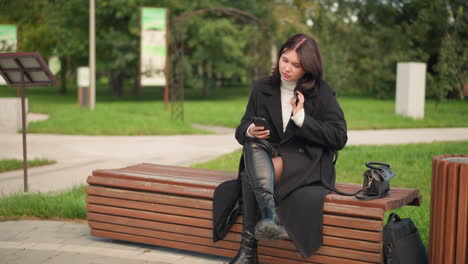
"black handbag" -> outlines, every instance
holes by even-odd
[[[389,181],[396,175],[391,169],[389,164],[378,162],[366,162],[366,165],[369,169],[364,172],[364,177],[363,188],[358,191],[354,193],[346,193],[336,189],[335,187],[324,183],[324,186],[330,190],[340,195],[349,196],[354,196],[358,199],[363,200],[371,200],[385,197],[390,194],[390,185]]]
[[[384,259],[386,264],[427,264],[428,260],[425,248],[422,242],[418,231],[413,222],[410,218],[400,218],[396,213],[392,213],[388,218],[388,222],[383,231],[384,239],[384,244],[383,248],[384,254]]]
[[[366,162],[366,165],[369,169],[365,171],[363,185],[363,189],[356,193],[355,198],[362,200],[371,200],[380,198],[384,198],[390,194],[390,180],[396,175],[391,169],[389,164],[378,162]]]

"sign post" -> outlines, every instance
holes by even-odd
[[[89,54],[89,62],[90,76],[89,95],[90,93],[89,100],[89,108],[94,111],[96,99],[96,68],[95,37],[95,0],[90,0],[90,33]]]
[[[90,104],[91,99],[90,94],[90,71],[89,67],[79,67],[77,71],[78,93],[78,99],[80,107],[88,107]]]
[[[167,51],[167,16],[168,11],[164,8],[153,8],[145,7],[141,9],[141,26],[140,69],[140,86],[164,86],[164,93],[165,109],[168,109],[168,92],[167,69],[167,60],[168,56]]]
[[[23,157],[24,185],[24,191],[28,192],[27,158],[26,124],[25,97],[25,87],[52,86],[56,85],[57,81],[49,69],[46,63],[42,58],[38,52],[22,52],[20,53],[0,53],[0,74],[7,83],[8,86],[21,88],[22,118]]]

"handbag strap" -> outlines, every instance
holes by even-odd
[[[372,200],[381,198],[385,198],[387,196],[392,192],[389,190],[383,194],[379,195],[366,195],[365,193],[361,195],[359,194],[362,192],[364,192],[364,189],[361,190],[355,194],[355,197],[360,200]]]
[[[346,193],[341,191],[337,189],[333,186],[331,186],[324,182],[321,183],[325,186],[325,187],[331,191],[332,191],[340,195],[347,196],[354,196],[360,192],[364,190],[365,189],[362,189],[354,193]]]
[[[391,213],[388,218],[388,224],[390,224],[396,222],[400,222],[401,220],[400,216],[399,215],[395,213]]]
[[[385,167],[390,168],[390,165],[386,163],[379,162],[375,162],[371,161],[370,162],[366,162],[366,167],[369,167],[367,168],[373,169],[380,170],[382,166]],[[378,166],[373,166],[375,165],[380,165]]]

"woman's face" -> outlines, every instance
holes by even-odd
[[[298,80],[304,75],[304,71],[302,67],[301,66],[299,57],[296,51],[294,50],[290,50],[285,52],[281,55],[279,62],[279,69],[281,76],[284,80],[293,82]]]

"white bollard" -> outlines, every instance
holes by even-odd
[[[406,62],[404,63],[398,63],[397,66],[396,97],[396,113],[403,116],[407,116],[416,119],[424,119],[425,91],[426,63]]]
[[[0,132],[15,133],[22,130],[22,117],[21,102],[21,98],[0,98]],[[25,99],[25,103],[26,115],[28,111],[28,102],[26,97]]]

